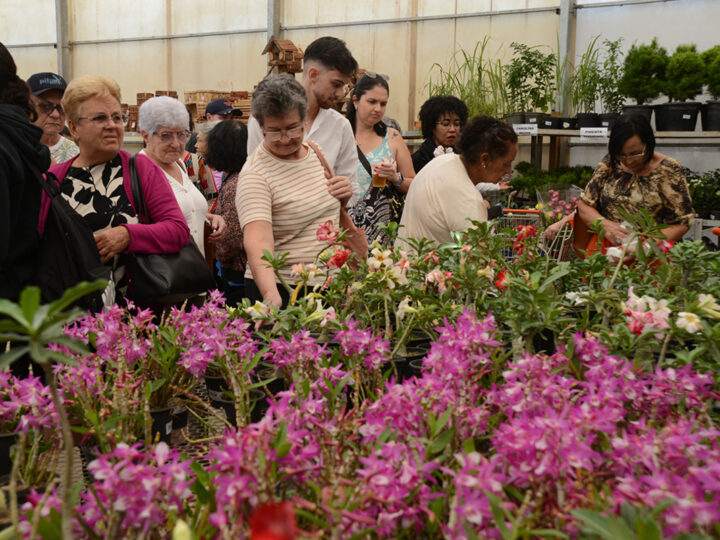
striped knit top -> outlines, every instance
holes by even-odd
[[[319,226],[330,220],[335,227],[339,227],[340,202],[329,193],[323,167],[315,152],[305,142],[306,156],[299,160],[282,160],[270,154],[262,143],[250,156],[239,177],[236,194],[236,202],[241,228],[254,221],[266,221],[272,224],[275,254],[289,253],[286,267],[280,270],[280,274],[289,282],[293,281],[291,266],[298,263],[314,263],[318,253],[326,245],[317,240],[316,234]],[[244,277],[252,278],[249,264]]]

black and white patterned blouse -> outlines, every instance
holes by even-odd
[[[124,224],[138,223],[137,217],[125,190],[123,182],[123,172],[121,159],[119,154],[111,161],[89,167],[70,167],[61,185],[61,192],[72,208],[79,213],[94,232],[98,232]],[[127,282],[124,278],[125,272],[121,257],[116,257],[113,275],[117,291],[124,296],[127,289]]]

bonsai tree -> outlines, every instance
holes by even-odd
[[[658,45],[656,37],[649,45],[633,45],[625,58],[623,75],[618,85],[618,89],[622,95],[634,99],[639,106],[656,98],[660,95],[667,62],[667,51]]]
[[[594,110],[596,101],[599,93],[600,81],[600,75],[599,50],[595,47],[599,36],[596,36],[590,43],[578,62],[574,67],[571,79],[571,91],[576,112],[583,113],[588,113]]]
[[[609,113],[620,113],[624,101],[624,97],[620,92],[618,86],[622,73],[622,55],[621,51],[622,37],[614,41],[608,40],[603,41],[604,53],[604,58],[599,79],[599,88],[600,96],[604,112]]]
[[[669,101],[685,101],[693,98],[702,92],[702,88],[705,81],[705,65],[695,45],[680,45],[668,60],[662,87],[663,93],[668,96]]]
[[[701,57],[705,66],[705,72],[706,74],[705,81],[708,86],[708,93],[712,96],[713,100],[720,100],[720,45],[712,48],[702,53]]]
[[[533,110],[541,112],[547,111],[549,106],[554,100],[555,86],[554,82],[556,58],[554,53],[545,54],[536,47],[530,47],[524,44],[514,42],[510,44],[514,52],[514,57],[508,65],[504,66],[505,76],[505,82],[508,89],[508,96],[511,107],[516,111],[527,111],[531,106]]]

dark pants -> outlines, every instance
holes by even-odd
[[[253,304],[257,301],[262,302],[263,298],[254,280],[250,278],[245,278],[245,295]],[[290,296],[286,289],[279,284],[278,285],[278,290],[281,297],[283,310],[289,304]]]

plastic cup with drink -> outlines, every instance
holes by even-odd
[[[385,188],[387,185],[387,181],[386,177],[378,175],[377,170],[378,166],[375,166],[372,176],[372,186],[378,188]],[[384,158],[380,166],[390,167],[394,166],[394,161],[389,161]]]

